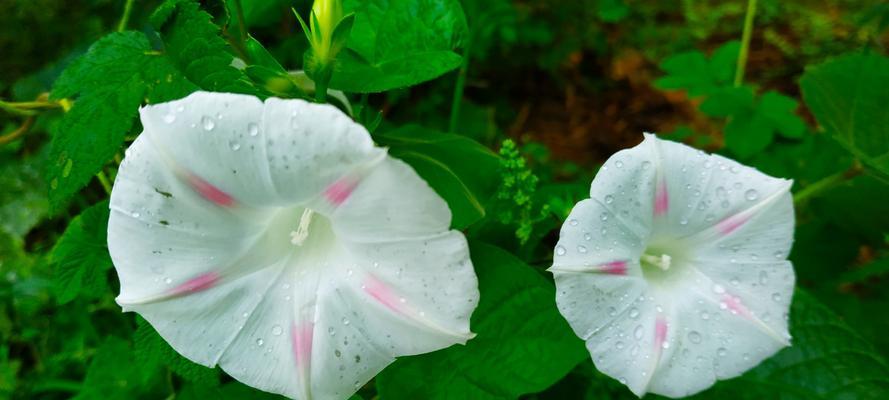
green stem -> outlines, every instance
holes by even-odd
[[[451,108],[448,131],[452,133],[456,131],[459,119],[460,110],[463,97],[465,84],[470,57],[471,36],[467,41],[467,42],[463,52],[463,57],[461,66],[458,72],[457,79],[455,84]]]
[[[328,84],[327,80],[323,79],[319,79],[319,81],[314,83],[316,84],[315,89],[315,97],[317,103],[326,103],[327,89]]]
[[[863,172],[863,168],[857,163],[847,170],[838,172],[823,178],[805,187],[797,193],[793,195],[793,199],[794,205],[800,205],[805,203],[811,199],[820,195],[834,188],[859,175]]]
[[[741,45],[737,60],[736,72],[734,79],[734,86],[739,87],[743,82],[745,71],[753,29],[753,24],[756,11],[756,6],[757,0],[748,0],[743,29]]]
[[[236,13],[239,25],[239,34],[240,44],[244,47],[246,42],[247,36],[247,28],[246,24],[241,0],[234,0],[234,4],[236,9]]]
[[[123,13],[117,27],[117,32],[121,32],[125,30],[129,20],[133,5],[134,0],[126,0]]]
[[[107,176],[104,171],[100,171],[100,172],[96,174],[96,176],[106,193],[106,194],[110,195],[112,190],[112,186]]]

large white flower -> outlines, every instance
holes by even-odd
[[[639,397],[648,392],[674,397],[690,395],[711,386],[716,380],[737,376],[789,344],[786,319],[794,285],[794,270],[786,258],[792,242],[794,216],[789,181],[770,177],[726,158],[646,135],[640,146],[618,152],[605,163],[593,181],[589,198],[578,203],[562,228],[551,271],[555,274],[558,307],[578,336],[584,340],[598,370],[623,382]]]
[[[295,398],[345,399],[398,356],[425,353],[470,339],[469,318],[478,301],[477,282],[462,233],[449,230],[451,215],[447,205],[410,167],[374,146],[367,131],[332,106],[272,98],[263,102],[251,96],[199,92],[181,100],[143,108],[140,113],[144,131],[128,150],[113,188],[108,232],[109,250],[120,278],[121,292],[116,301],[127,311],[138,311],[181,355],[206,366],[220,365],[229,375],[251,386]]]

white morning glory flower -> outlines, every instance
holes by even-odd
[[[429,352],[471,339],[468,320],[478,301],[477,282],[463,234],[449,229],[451,214],[445,202],[409,166],[375,147],[367,131],[333,106],[272,98],[263,102],[252,96],[199,92],[177,101],[143,108],[140,112],[144,131],[128,150],[113,187],[108,234],[109,249],[122,285],[117,302],[127,311],[139,312],[182,355],[205,366],[219,366],[239,381],[261,389],[300,399],[346,399],[398,356]]]
[[[791,246],[794,226],[794,213],[790,191],[791,181],[773,178],[731,160],[646,134],[644,141],[636,147],[618,152],[606,161],[591,185],[590,198],[577,203],[563,226],[551,270],[555,275],[558,308],[586,345],[598,370],[619,380],[639,397],[648,392],[674,397],[688,396],[709,387],[717,380],[738,376],[789,344],[786,318],[794,286],[795,273],[786,257]]]

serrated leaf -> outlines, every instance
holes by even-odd
[[[375,139],[382,145],[388,146],[390,154],[410,164],[425,181],[441,196],[447,201],[453,216],[451,225],[455,229],[463,229],[486,215],[485,206],[496,190],[499,176],[499,157],[487,148],[471,139],[459,135],[443,133],[415,125],[408,125],[376,135]]]
[[[262,95],[261,91],[252,85],[244,73],[233,66],[234,57],[229,51],[229,45],[219,36],[220,28],[212,22],[212,16],[201,9],[197,2],[190,0],[168,0],[152,14],[151,22],[160,33],[164,43],[164,51],[188,79],[203,89],[213,91]]]
[[[361,1],[346,1],[344,7],[347,13],[354,12],[355,17],[347,47],[337,58],[337,64],[330,83],[331,88],[357,93],[378,92],[414,85],[437,77],[460,66],[463,58],[455,51],[461,47],[468,30],[465,16],[458,0],[377,0]]]
[[[108,202],[104,201],[93,205],[71,221],[65,231],[52,250],[51,257],[54,267],[54,287],[57,300],[61,304],[69,302],[81,294],[88,294],[92,296],[103,295],[107,290],[106,271],[111,268],[112,262],[107,247],[107,224],[109,215]]]
[[[482,295],[479,305],[472,316],[471,327],[478,335],[464,346],[455,346],[436,352],[418,356],[401,358],[378,375],[377,382],[380,397],[392,400],[407,399],[514,399],[523,394],[538,392],[545,389],[560,379],[580,361],[589,357],[581,340],[575,336],[554,305],[555,289],[540,274],[510,254],[496,247],[472,242],[470,250],[479,281],[479,289]]]
[[[163,365],[182,378],[199,386],[219,386],[219,371],[195,363],[183,357],[167,344],[149,323],[141,318],[137,318],[137,329],[133,336],[135,357],[142,363],[149,365]]]
[[[74,105],[64,116],[54,130],[50,153],[45,168],[45,178],[49,186],[49,200],[52,209],[59,209],[63,202],[86,184],[119,149],[126,134],[131,128],[138,109],[144,99],[155,101],[164,101],[183,96],[196,88],[178,73],[165,57],[152,50],[146,37],[141,32],[121,32],[107,35],[91,46],[87,53],[73,62],[53,85],[52,98],[76,97]]]
[[[886,106],[889,102],[889,58],[875,53],[853,53],[836,58],[819,65],[807,68],[800,81],[804,101],[815,116],[820,125],[867,167],[885,181],[889,179],[889,115],[886,111]]]

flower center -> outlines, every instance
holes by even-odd
[[[673,239],[669,236],[657,235],[651,239],[645,250],[640,256],[639,262],[642,268],[643,276],[648,283],[658,288],[669,290],[681,286],[681,282],[688,276],[689,255],[687,245]]]
[[[308,208],[305,208],[302,213],[296,230],[290,232],[291,244],[298,246],[302,246],[305,241],[309,235],[309,228],[311,224],[312,218],[314,214],[314,211]]]
[[[659,268],[664,271],[666,271],[670,268],[672,257],[665,253],[658,256],[645,253],[640,258],[641,264]]]

